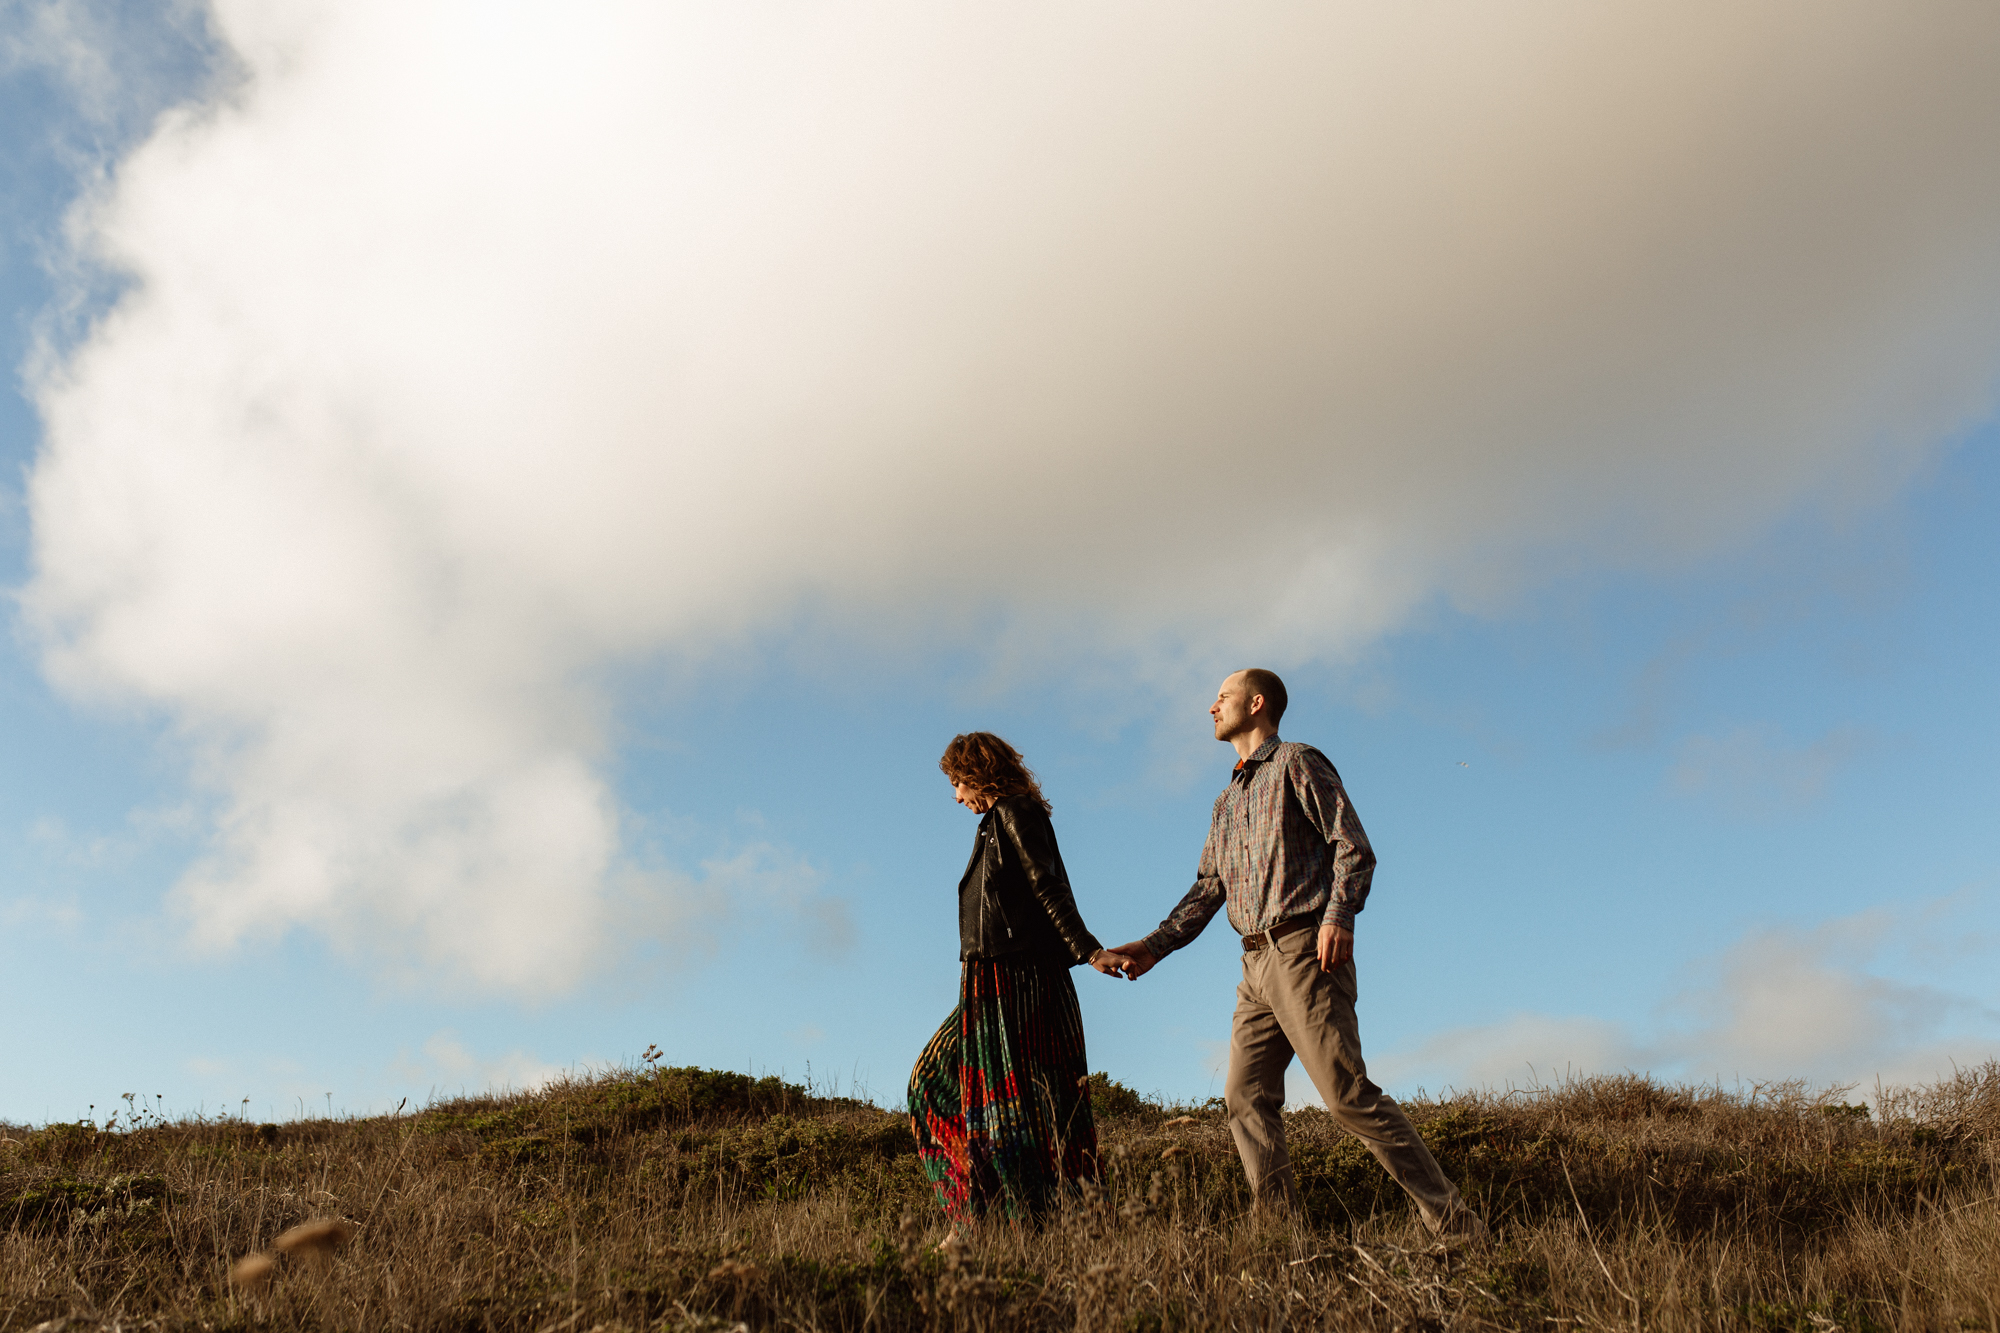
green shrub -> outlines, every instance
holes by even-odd
[[[759,1079],[733,1072],[684,1067],[642,1071],[617,1070],[596,1079],[561,1082],[536,1095],[504,1101],[470,1100],[448,1103],[419,1114],[416,1127],[426,1135],[468,1134],[478,1141],[478,1154],[488,1160],[521,1163],[546,1160],[565,1154],[583,1161],[602,1159],[602,1149],[614,1141],[675,1124],[730,1122],[846,1104],[811,1097],[803,1087],[769,1076]]]
[[[46,1178],[0,1202],[0,1222],[32,1232],[50,1232],[81,1223],[100,1224],[153,1214],[169,1195],[165,1181],[158,1175],[113,1176],[99,1182],[66,1175]]]
[[[41,1130],[28,1136],[24,1143],[22,1155],[26,1160],[57,1164],[79,1161],[92,1155],[111,1137],[87,1122],[62,1123],[52,1123]]]
[[[881,1124],[864,1128],[845,1123],[777,1115],[760,1121],[724,1128],[691,1144],[681,1166],[681,1176],[716,1179],[762,1198],[793,1198],[852,1174],[855,1169],[914,1154],[915,1142],[907,1123],[899,1117],[884,1117]]]
[[[1139,1117],[1158,1114],[1158,1108],[1135,1091],[1111,1078],[1107,1073],[1098,1072],[1089,1075],[1089,1088],[1093,1114],[1100,1118],[1120,1118]]]

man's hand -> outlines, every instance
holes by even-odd
[[[1142,942],[1134,942],[1101,950],[1091,961],[1091,965],[1101,972],[1111,975],[1121,975],[1128,979],[1135,980],[1153,967],[1159,961]]]
[[[1323,972],[1330,972],[1350,962],[1353,957],[1354,936],[1352,932],[1330,924],[1323,924],[1318,935],[1317,955]]]

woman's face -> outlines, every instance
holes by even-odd
[[[956,801],[975,814],[984,814],[993,804],[993,797],[975,790],[965,782],[954,780],[953,785]]]

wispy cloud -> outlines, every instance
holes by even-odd
[[[1832,776],[1867,751],[1873,738],[1861,728],[1839,727],[1803,745],[1788,741],[1774,725],[1753,723],[1716,736],[1693,735],[1678,742],[1670,781],[1679,792],[1709,796],[1733,811],[1762,816],[1803,808],[1818,800]]]
[[[114,119],[133,99],[120,74],[132,53],[123,40],[125,29],[103,5],[83,0],[0,0],[0,76],[35,70],[53,77],[68,91],[74,111],[96,127]]]
[[[81,926],[87,919],[80,902],[72,896],[27,895],[0,899],[0,924],[14,931],[38,926],[67,931]]]
[[[167,104],[176,91],[187,83],[188,66],[208,55],[207,11],[197,0],[162,0],[137,13],[110,0],[0,0],[0,78],[32,74],[47,78],[66,93],[68,109],[94,143],[122,142]]]
[[[1379,1080],[1401,1084],[1523,1086],[1571,1074],[1637,1071],[1673,1078],[1728,1082],[1803,1078],[1829,1084],[1905,1084],[1934,1080],[1956,1063],[1976,1062],[2000,1051],[2000,1014],[1990,997],[1895,978],[1882,967],[1892,954],[1929,952],[1941,928],[1930,913],[1876,910],[1812,926],[1780,926],[1754,931],[1697,967],[1694,984],[1658,1003],[1656,1021],[1642,1027],[1585,1016],[1518,1013],[1494,1023],[1441,1032],[1416,1048],[1370,1060]]]
[[[561,1066],[552,1065],[519,1048],[494,1058],[476,1054],[456,1033],[446,1030],[433,1034],[415,1055],[405,1051],[391,1066],[390,1075],[398,1084],[443,1096],[455,1095],[461,1091],[480,1093],[533,1091],[565,1072]]]
[[[623,893],[613,897],[613,916],[619,937],[637,943],[666,942],[677,954],[714,952],[725,935],[748,928],[790,940],[828,958],[839,960],[853,948],[856,937],[850,906],[844,898],[825,892],[823,873],[807,859],[774,843],[758,840],[701,861],[696,874],[663,867],[626,876]]]
[[[883,652],[977,640],[998,671],[1112,663],[1131,697],[1233,664],[1350,652],[1438,597],[1495,606],[1551,559],[1645,566],[1703,555],[1808,502],[1875,494],[1987,405],[2000,351],[2000,16],[1970,5],[1529,3],[1450,13],[1350,3],[1017,5],[990,12],[906,4],[502,5],[467,21],[442,0],[216,1],[212,20],[242,79],[164,122],[74,220],[81,255],[130,281],[115,309],[35,372],[48,435],[31,480],[35,574],[22,599],[53,678],[80,698],[142,703],[172,720],[215,807],[211,846],[177,891],[197,936],[216,945],[303,924],[370,949],[400,940],[464,983],[532,991],[572,985],[612,927],[615,889],[636,873],[608,770],[607,666],[707,659],[780,634],[802,610]],[[945,562],[976,530],[990,559]]]

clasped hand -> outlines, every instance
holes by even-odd
[[[1159,959],[1141,942],[1135,941],[1113,948],[1101,948],[1089,961],[1090,965],[1101,973],[1136,980],[1154,967]],[[1353,959],[1354,937],[1351,931],[1326,923],[1318,932],[1316,955],[1322,971],[1333,972]]]
[[[1155,965],[1157,959],[1144,944],[1136,941],[1113,948],[1100,949],[1089,961],[1091,966],[1105,975],[1121,976],[1129,980],[1135,980]]]

